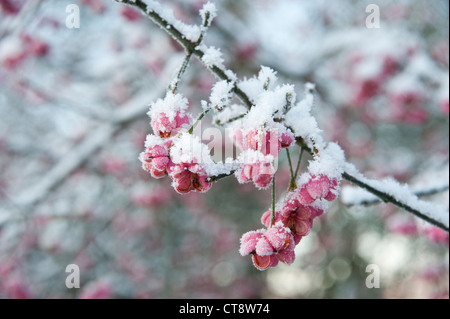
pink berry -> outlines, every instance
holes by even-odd
[[[152,118],[151,125],[155,134],[163,138],[167,138],[173,136],[177,133],[183,128],[187,128],[190,123],[189,117],[185,114],[183,114],[179,111],[177,111],[176,115],[172,120],[164,113],[159,113],[156,117]]]
[[[167,175],[169,168],[172,164],[169,158],[169,154],[167,148],[161,145],[153,145],[155,146],[148,147],[147,151],[141,154],[141,160],[143,164],[143,169],[147,171],[155,178],[161,178]]]
[[[338,188],[339,184],[337,180],[328,178],[326,175],[320,175],[318,176],[311,176],[308,182],[301,186],[300,187],[298,193],[298,198],[301,204],[305,205],[309,205],[318,199],[324,199],[328,201],[334,201],[337,197]]]
[[[261,231],[251,231],[244,234],[241,238],[241,244],[240,249],[239,251],[242,256],[245,256],[255,252],[257,243],[261,239],[263,235],[263,231],[259,230]]]
[[[212,187],[212,183],[208,182],[208,177],[204,171],[199,164],[191,163],[181,163],[173,166],[169,174],[173,182],[173,186],[176,191],[181,194],[186,194],[194,191],[203,193],[208,191]]]

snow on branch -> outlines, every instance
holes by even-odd
[[[449,213],[448,208],[441,205],[424,201],[419,199],[410,186],[398,182],[392,179],[387,179],[382,181],[369,179],[363,175],[351,164],[347,164],[344,178],[361,188],[344,188],[342,194],[342,201],[348,205],[354,205],[357,203],[361,203],[374,200],[375,196],[387,203],[391,203],[429,222],[434,225],[443,229],[449,232]]]
[[[173,20],[177,21],[169,9],[164,9],[157,1],[144,0],[114,0],[120,2],[134,6],[138,8],[156,24],[171,36],[184,47],[187,52],[190,52],[197,57],[203,63],[208,62],[207,67],[210,71],[220,79],[229,82],[233,82],[236,80],[236,76],[232,71],[225,68],[222,63],[221,56],[218,50],[212,47],[203,46],[199,48],[198,41],[200,39],[201,33],[199,33],[198,38],[193,37],[192,34],[186,33],[186,28],[177,22],[171,21]],[[235,85],[233,89],[234,94],[239,97],[246,106],[250,108],[252,104],[248,97],[240,88]],[[206,9],[212,10],[211,4],[206,6]],[[158,14],[162,11],[163,15]],[[192,37],[195,41],[189,39]],[[200,31],[202,28],[198,27]]]

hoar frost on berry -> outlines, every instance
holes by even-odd
[[[241,128],[236,128],[234,135],[234,139],[241,150],[253,150],[258,151],[266,155],[271,155],[274,157],[278,156],[282,148],[289,147],[293,143],[294,139],[292,132],[280,124],[279,126],[268,128],[259,128],[257,129],[253,128],[249,129]]]
[[[236,170],[235,175],[238,181],[243,184],[249,182],[253,182],[256,187],[260,189],[267,189],[271,184],[275,173],[275,169],[273,165],[274,158],[270,155],[265,155],[258,151],[250,150],[242,152],[238,159],[238,162],[242,163],[242,167]]]
[[[276,266],[280,260],[288,264],[294,261],[294,249],[304,236],[308,235],[313,225],[314,219],[322,215],[327,207],[326,203],[337,198],[343,171],[344,155],[342,150],[337,144],[331,143],[325,147],[321,147],[322,151],[320,155],[316,154],[308,167],[308,171],[300,176],[296,182],[298,186],[294,189],[290,189],[284,200],[275,206],[275,211],[269,210],[262,215],[261,222],[267,229],[247,233],[242,236],[240,253],[244,256],[251,254],[253,263],[257,269],[262,270]],[[257,151],[249,150],[243,153],[254,160],[253,164],[248,164],[242,170],[237,172],[238,178],[242,182],[250,180],[249,176],[253,177],[253,168],[258,158],[264,158],[263,154]],[[281,228],[289,232],[289,248],[279,250],[279,241],[275,241],[271,235],[275,230],[279,231]],[[273,255],[273,251],[278,252]]]
[[[155,134],[163,138],[171,137],[184,128],[189,128],[191,121],[186,111],[188,108],[188,100],[180,94],[174,94],[169,91],[164,99],[159,99],[151,105],[148,114],[151,118],[151,125]]]
[[[191,126],[190,115],[186,113],[188,106],[188,100],[180,94],[174,94],[169,91],[164,99],[160,99],[153,103],[148,114],[151,118],[151,125],[154,131],[155,135],[148,135],[145,144],[145,151],[141,153],[139,158],[142,163],[143,169],[147,171],[155,178],[161,178],[168,175],[172,182],[172,186],[178,193],[183,194],[194,192],[206,192],[211,188],[212,184],[208,180],[211,175],[205,170],[204,165],[213,165],[214,163],[210,157],[208,147],[197,138],[186,131]]]
[[[202,166],[206,164],[214,164],[210,156],[208,147],[201,142],[199,138],[186,132],[179,135],[173,142],[173,146],[171,150],[171,157],[175,165],[170,174],[169,175],[173,182],[174,189],[179,193],[184,194],[192,191],[207,192],[213,184],[207,181],[209,176],[207,172]]]
[[[142,163],[142,168],[151,174],[155,178],[161,178],[167,175],[173,165],[169,155],[169,149],[171,145],[172,141],[170,140],[165,141],[153,135],[148,135],[145,145],[145,151],[141,153],[139,158]]]
[[[326,175],[321,175],[317,176],[309,176],[308,181],[299,188],[298,193],[298,198],[301,203],[305,205],[308,205],[319,199],[324,199],[328,201],[332,201],[336,199],[338,192],[338,186],[339,184],[337,180],[328,178]]]
[[[294,239],[289,228],[285,227],[281,222],[268,229],[263,229],[255,231],[251,231],[243,235],[241,239],[241,246],[239,251],[242,256],[250,255],[251,253],[253,263],[257,269],[264,270],[270,267],[275,267],[280,261],[287,264],[292,264],[295,259],[295,255],[294,250],[295,246]]]

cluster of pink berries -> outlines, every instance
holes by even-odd
[[[264,128],[260,129],[251,129],[246,131],[240,128],[235,131],[234,137],[237,144],[243,152],[240,162],[245,163],[240,169],[236,171],[236,177],[240,183],[253,182],[257,188],[265,189],[271,185],[275,171],[273,164],[274,158],[278,157],[281,149],[289,147],[294,141],[294,136],[291,131],[283,126],[268,129]]]
[[[185,194],[193,191],[202,192],[208,191],[212,185],[211,178],[213,174],[208,174],[204,166],[207,155],[203,156],[202,152],[191,152],[191,144],[198,142],[199,149],[207,148],[187,132],[192,125],[191,117],[186,112],[188,107],[186,99],[179,94],[173,94],[169,92],[164,100],[159,100],[152,104],[149,114],[154,135],[149,135],[146,140],[145,151],[139,156],[144,170],[148,171],[154,178],[170,177],[173,181],[172,185],[178,193]],[[275,171],[274,160],[279,154],[282,148],[289,147],[294,141],[294,135],[290,130],[281,125],[275,125],[270,128],[248,129],[239,128],[235,130],[234,137],[238,146],[242,151],[240,158],[236,162],[235,176],[240,183],[253,182],[259,189],[266,189],[271,185]],[[181,142],[183,134],[190,136],[190,140],[186,140],[186,144]],[[186,156],[183,152],[191,153]],[[181,144],[187,147],[179,146]]]
[[[295,259],[294,249],[301,239],[309,233],[315,218],[323,214],[325,207],[324,203],[335,200],[339,192],[340,174],[324,172],[322,168],[336,165],[329,160],[337,158],[336,151],[341,149],[330,145],[310,164],[309,172],[303,174],[296,183],[299,187],[291,187],[283,203],[277,206],[276,210],[263,213],[261,220],[265,228],[244,234],[241,240],[240,254],[244,256],[251,255],[254,265],[261,270],[276,266],[280,262],[287,264],[293,263]],[[156,178],[169,176],[176,191],[181,194],[192,192],[207,192],[212,186],[213,176],[218,176],[212,160],[209,155],[210,149],[198,139],[194,137],[189,129],[193,127],[190,115],[186,113],[188,106],[187,99],[179,94],[173,94],[169,92],[164,99],[152,104],[149,114],[154,135],[148,135],[145,145],[146,149],[140,156],[144,169]],[[272,184],[275,173],[274,164],[282,149],[290,147],[295,141],[295,135],[282,124],[272,122],[256,128],[240,126],[233,130],[234,140],[242,152],[232,164],[236,166],[228,175],[233,173],[240,183],[253,182],[258,189],[266,189]]]
[[[190,128],[192,124],[189,115],[185,113],[187,106],[187,100],[180,95],[174,95],[169,93],[164,101],[160,100],[154,104],[155,112],[150,111],[152,129],[156,135],[148,135],[144,152],[140,154],[140,159],[144,170],[148,171],[154,178],[162,178],[168,175],[173,181],[172,185],[177,192],[181,194],[189,193],[194,191],[201,192],[207,192],[213,184],[207,181],[208,176],[202,167],[194,157],[186,161],[175,161],[171,154],[171,150],[174,145],[174,140],[178,134]],[[157,107],[165,103],[174,106],[166,112],[161,112]]]
[[[294,249],[301,239],[309,233],[315,218],[323,214],[324,210],[320,204],[321,200],[332,201],[337,197],[338,188],[340,181],[337,179],[331,179],[324,175],[319,176],[310,176],[309,180],[294,191],[288,193],[283,203],[274,213],[270,210],[266,212],[262,215],[261,222],[267,228],[254,231],[250,231],[242,236],[241,241],[240,253],[242,256],[251,255],[254,266],[260,270],[264,270],[270,267],[276,266],[280,261],[287,264],[291,264],[295,259]]]

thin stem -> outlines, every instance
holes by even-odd
[[[272,227],[274,223],[275,219],[275,200],[276,196],[275,183],[275,175],[273,176],[272,185],[272,205],[271,220],[270,227]]]
[[[227,121],[223,122],[221,122],[218,120],[215,122],[217,125],[222,126],[226,124],[228,124],[240,119],[244,118],[247,114],[248,113],[244,113],[244,114],[239,115],[229,119]]]
[[[301,163],[304,150],[304,149],[305,148],[301,147],[300,153],[296,168],[294,176],[294,180],[298,179],[297,178]]]
[[[296,180],[293,170],[291,158],[289,148],[286,148],[286,151],[289,165],[290,171],[290,176],[291,178],[289,187],[289,191],[292,191],[296,189],[297,187],[295,180]]]
[[[195,128],[198,124],[210,110],[210,108],[208,108],[202,112],[199,117],[196,121],[191,127],[188,131],[189,134],[193,134],[193,132]]]
[[[290,175],[292,180],[294,176],[293,169],[291,159],[290,152],[288,148],[286,148],[286,151],[289,165],[290,171]]]
[[[174,82],[169,86],[169,89],[173,92],[171,93],[175,94],[182,76],[185,72],[188,66],[193,53],[191,51],[187,51],[186,57],[185,58],[182,64]]]
[[[174,83],[173,82],[169,88],[175,95],[177,88],[182,76],[185,72],[189,64],[191,58],[193,54],[193,51],[188,48],[186,48],[186,56],[181,66]],[[206,12],[205,16],[202,27],[203,25],[202,31],[199,38],[194,45],[199,46],[202,41],[210,23],[210,19],[211,17],[210,12]]]

